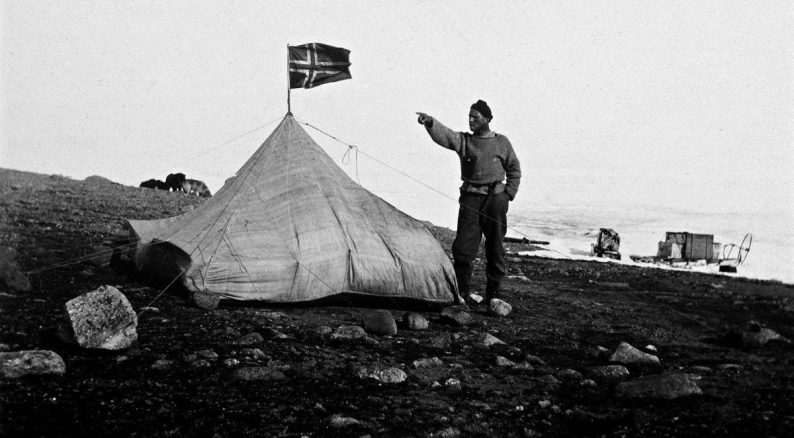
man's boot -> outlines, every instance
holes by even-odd
[[[489,303],[491,299],[498,298],[500,297],[500,281],[488,280],[486,288],[486,295],[485,299],[486,303]]]

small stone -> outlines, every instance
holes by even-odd
[[[0,377],[12,379],[32,375],[63,375],[66,371],[66,367],[64,361],[57,353],[47,350],[23,350],[15,352],[0,352]]]
[[[218,329],[214,330],[212,333],[213,338],[219,338],[219,340],[231,341],[240,337],[241,333],[237,330],[231,327],[225,327]]]
[[[595,381],[591,379],[585,379],[580,382],[580,385],[584,387],[588,387],[595,388],[597,385]]]
[[[227,358],[223,360],[223,365],[227,367],[236,367],[240,362],[238,359],[234,358]]]
[[[601,366],[593,367],[588,370],[588,374],[592,377],[598,380],[607,380],[609,381],[625,379],[630,375],[629,371],[624,365],[607,365],[605,366]]]
[[[547,400],[540,400],[539,402],[538,400],[538,405],[542,408],[547,408],[552,405],[551,401]]]
[[[547,364],[544,360],[537,356],[531,354],[527,354],[525,357],[525,361],[529,363],[535,365],[544,366]]]
[[[415,369],[427,368],[440,367],[444,365],[442,360],[437,357],[433,357],[431,358],[427,358],[415,360],[412,364]]]
[[[513,369],[519,372],[531,372],[535,369],[533,365],[526,361],[515,364],[513,367]]]
[[[444,385],[446,389],[455,392],[459,391],[462,389],[462,385],[460,380],[456,378],[447,378],[449,379],[445,380]]]
[[[703,374],[711,374],[713,371],[710,367],[706,366],[692,366],[691,369],[692,371]]]
[[[363,327],[357,326],[339,326],[331,335],[332,340],[346,341],[350,341],[362,339],[368,336]]]
[[[574,381],[578,382],[582,380],[583,377],[581,373],[575,370],[571,369],[563,369],[556,374],[557,378],[564,381]]]
[[[264,366],[254,366],[241,368],[234,371],[233,376],[234,380],[253,381],[276,381],[285,380],[286,377],[280,370]]]
[[[433,348],[445,350],[450,348],[452,344],[452,340],[449,333],[443,333],[428,339],[428,345]]]
[[[372,368],[360,368],[356,373],[357,376],[362,379],[374,379],[386,384],[401,383],[407,379],[407,374],[398,368],[392,367],[384,368],[374,367]]]
[[[610,350],[602,346],[598,345],[587,350],[587,356],[599,359],[603,359],[609,357],[611,353]]]
[[[336,414],[328,418],[328,422],[331,427],[338,429],[346,428],[351,426],[360,424],[360,421],[354,418],[350,417],[346,417],[339,414]]]
[[[540,376],[533,379],[534,383],[537,385],[540,390],[548,392],[556,391],[559,386],[559,380],[552,375],[548,374],[546,375]]]
[[[264,353],[261,349],[257,348],[247,348],[240,350],[238,354],[240,358],[248,361],[261,362],[266,361],[270,359],[270,357]]]
[[[263,338],[276,339],[290,339],[289,335],[286,334],[276,329],[272,328],[266,328],[262,329],[263,334]]]
[[[508,303],[498,298],[490,299],[489,308],[489,313],[496,316],[500,317],[504,317],[511,313],[513,307]]]
[[[720,371],[738,371],[742,369],[742,366],[738,364],[726,363],[725,364],[721,364],[716,367]]]
[[[172,367],[174,363],[174,361],[165,359],[158,359],[151,365],[151,369],[158,370],[166,370]]]
[[[473,324],[475,322],[468,307],[464,305],[453,305],[444,308],[441,313],[441,319],[446,323],[457,326],[465,326]]]
[[[365,331],[372,334],[380,336],[395,335],[397,332],[397,327],[395,319],[390,311],[382,309],[377,309],[366,313],[362,319],[362,325]]]
[[[408,312],[403,315],[403,321],[406,327],[410,330],[424,330],[428,329],[429,325],[429,321],[422,315],[418,313],[414,312]]]
[[[461,430],[451,426],[436,432],[430,434],[428,438],[459,438],[461,435]]]
[[[204,349],[206,350],[200,350],[196,352],[195,353],[196,356],[203,359],[213,361],[217,360],[219,356],[218,355],[214,350],[208,349]]]
[[[488,348],[494,345],[507,345],[503,341],[488,333],[482,333],[477,340],[477,346],[484,348]]]
[[[508,359],[502,356],[496,356],[495,361],[496,365],[502,367],[515,367],[516,364]]]
[[[262,335],[256,332],[252,332],[238,338],[231,343],[234,345],[241,345],[239,346],[248,345],[252,345],[260,343],[264,341],[264,339]]]
[[[191,367],[198,369],[203,368],[210,368],[211,364],[208,360],[204,359],[197,359],[191,362],[190,363]]]
[[[609,358],[610,362],[615,362],[625,364],[652,365],[660,365],[659,357],[641,351],[625,342],[621,342],[615,351]]]

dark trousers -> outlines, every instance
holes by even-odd
[[[473,268],[472,263],[477,254],[482,236],[485,236],[486,276],[487,280],[486,297],[491,298],[497,298],[501,281],[505,274],[505,253],[503,243],[507,225],[506,214],[508,210],[509,198],[505,192],[489,196],[481,194],[462,192],[459,201],[460,205],[457,226],[457,234],[452,246],[454,265],[460,293],[464,296],[469,294]]]

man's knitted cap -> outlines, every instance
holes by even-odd
[[[487,104],[487,103],[482,100],[479,100],[471,106],[471,109],[476,110],[486,118],[490,120],[492,118],[492,114],[491,110]]]

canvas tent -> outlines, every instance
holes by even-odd
[[[197,209],[177,217],[151,221],[129,220],[139,243],[133,258],[139,272],[165,279],[180,277],[186,288],[195,294],[211,295],[221,299],[269,302],[305,302],[347,293],[388,298],[405,298],[437,303],[460,302],[454,271],[447,255],[425,225],[372,194],[348,177],[288,113],[275,130],[236,174],[216,194]]]

